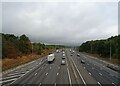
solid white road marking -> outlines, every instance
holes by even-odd
[[[77,78],[77,75],[73,66],[74,65],[71,65],[73,70],[73,72],[76,78]]]
[[[82,80],[85,85],[86,86],[87,86],[85,80],[83,78],[76,65],[72,58],[70,59],[72,60],[75,67],[77,69],[78,73],[80,76]]]
[[[51,65],[50,68],[51,70]]]
[[[96,82],[101,86],[103,86],[99,83],[101,82]]]
[[[8,74],[8,76],[12,76],[20,74],[24,74],[26,72],[23,72],[19,73],[21,72],[18,73]]]
[[[45,74],[48,75],[48,73]]]

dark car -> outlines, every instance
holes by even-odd
[[[80,54],[77,54],[77,56],[80,56]]]
[[[81,63],[85,64],[85,61],[83,60],[81,60]]]

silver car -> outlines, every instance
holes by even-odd
[[[61,65],[65,65],[66,64],[64,60],[62,60]]]

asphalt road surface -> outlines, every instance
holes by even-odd
[[[55,86],[58,85],[67,85],[71,86],[78,85],[87,86],[91,85],[104,86],[108,85],[111,86],[119,86],[119,73],[106,67],[105,64],[98,60],[91,58],[90,57],[76,51],[72,55],[70,49],[65,49],[65,59],[62,59],[63,53],[64,52],[60,52],[58,53],[54,52],[55,56],[55,60],[50,65],[47,61],[47,57],[43,57],[42,59],[37,59],[39,60],[34,61],[22,66],[8,72],[4,73],[3,74],[2,79],[0,83],[2,83],[2,85],[23,85],[21,86],[30,85],[34,85],[32,84],[39,86],[44,85],[48,85],[50,84]],[[65,65],[61,65],[61,61],[64,60],[65,60],[66,64]],[[85,64],[81,63],[81,59],[85,61]],[[78,52],[80,55],[81,56],[77,56]]]

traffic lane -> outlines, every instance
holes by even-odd
[[[66,58],[65,59],[62,59],[63,55],[62,51],[60,56],[59,56],[60,58],[59,62],[60,60],[59,64],[59,68],[58,66],[59,71],[58,71],[56,80],[56,84],[69,84],[68,76],[67,65]],[[61,65],[61,61],[64,60],[65,60],[66,64],[65,65]],[[65,58],[66,56],[66,55],[65,53]]]
[[[101,69],[98,67],[91,64],[87,65],[88,64],[84,65],[88,71],[90,71],[93,76],[96,77],[97,80],[102,84],[114,84],[112,83],[117,84],[118,83],[118,79],[117,81],[110,76],[109,73],[106,72],[102,69]]]
[[[77,57],[76,54],[73,54],[73,56],[70,56],[71,53],[69,52],[68,51],[70,57],[71,57],[78,68],[80,72],[86,83],[87,84],[96,84],[97,85],[98,84],[96,80],[92,77],[86,69],[84,69],[78,60],[78,59],[75,58]]]
[[[49,65],[47,61],[45,63],[45,68],[44,66],[39,69],[36,71],[31,74],[33,75],[27,75],[30,77],[25,77],[27,78],[23,79],[25,81],[21,81],[21,84],[38,84],[42,82],[43,82],[43,81],[48,74],[50,70],[50,65],[52,67],[53,64]]]
[[[38,72],[38,73],[34,79],[30,82],[28,83],[30,84],[34,83],[35,84],[43,84],[43,82],[49,74],[50,70],[51,72],[50,67],[47,67],[46,69],[41,72]]]
[[[66,58],[67,72],[68,70],[69,78],[69,82],[72,84],[76,84],[77,82],[75,76],[75,74],[72,67],[71,66],[68,60],[68,58]]]
[[[40,63],[44,63],[47,59],[46,60],[46,55],[45,57],[38,59],[34,61],[28,63],[24,65],[18,66],[18,67],[11,70],[3,73],[4,74],[4,78],[2,78],[6,81],[3,81],[8,83],[6,84],[13,83],[18,79],[19,79],[35,68],[37,66],[42,64]],[[19,76],[19,77],[18,78],[18,76]],[[7,79],[9,80],[6,80]]]
[[[36,67],[39,67],[39,65],[34,66],[33,68],[22,74],[21,73],[19,77],[16,77],[20,74],[17,75],[11,74],[11,76],[5,78],[6,79],[7,78],[7,80],[1,82],[4,82],[2,83],[3,85],[8,84],[12,84],[16,82],[18,80],[24,76],[29,73],[31,73],[31,71],[35,71]],[[43,64],[44,64],[44,63],[43,62]]]
[[[60,65],[62,56],[62,53],[56,53],[56,57],[54,62],[52,63],[53,67],[50,67],[50,70],[48,74],[45,78],[45,80],[40,84],[55,84],[56,83],[56,79],[59,74]],[[49,65],[50,65],[50,64],[49,63]],[[53,66],[53,64],[54,64],[54,65]]]
[[[23,76],[19,78],[19,79],[12,83],[13,84],[23,84],[27,83],[31,78],[32,80],[35,74],[36,73],[41,70],[38,69],[40,69],[47,68],[48,64],[47,66],[46,62],[45,62],[40,65],[38,65],[38,66],[33,68],[33,70],[32,70]]]
[[[88,65],[84,65],[86,69],[87,70],[88,70],[95,79],[101,84],[110,84],[110,81],[106,80],[103,76],[102,77],[96,69],[92,69],[89,64],[89,67]]]
[[[96,61],[95,62],[103,65],[106,66],[106,64],[101,60],[95,58],[91,56],[83,54],[83,53],[76,51],[76,54],[81,53],[79,54],[83,57],[85,57],[92,61]]]
[[[93,64],[84,59],[85,61],[85,66],[89,66],[87,67],[88,71],[90,71],[94,69],[93,73],[94,71],[93,75],[94,73],[98,74],[95,76],[100,76],[101,77],[102,76],[104,81],[101,82],[104,84],[113,84],[113,83],[117,84],[118,82],[118,80],[114,78],[114,80],[112,76],[110,76],[109,72],[105,71],[104,68],[98,67],[97,65],[93,65]],[[81,61],[83,59],[82,57]]]
[[[61,65],[59,71],[57,75],[56,84],[70,84],[69,81],[68,75],[67,66],[65,65]]]
[[[32,70],[37,66],[41,64],[41,57],[40,59],[33,61],[23,65],[19,66],[18,67],[11,70],[7,72],[5,72],[3,73],[2,84],[4,85],[7,84],[5,85],[13,83],[18,79],[22,77],[26,74]],[[43,61],[42,61],[43,63],[45,62]],[[45,58],[47,57],[42,57]]]
[[[68,51],[67,53],[67,57],[68,67],[70,71],[71,79],[72,84],[78,84],[85,85],[84,81],[83,81],[79,71],[76,67],[74,63],[72,62],[71,58],[68,54]]]
[[[91,57],[87,55],[87,56],[83,54],[80,54],[82,58],[83,58],[92,63],[102,68],[104,68],[104,70],[105,70],[111,74],[112,75],[118,78],[120,77],[120,73],[111,69],[105,66],[108,64],[100,63],[102,62],[98,59],[89,58]]]

